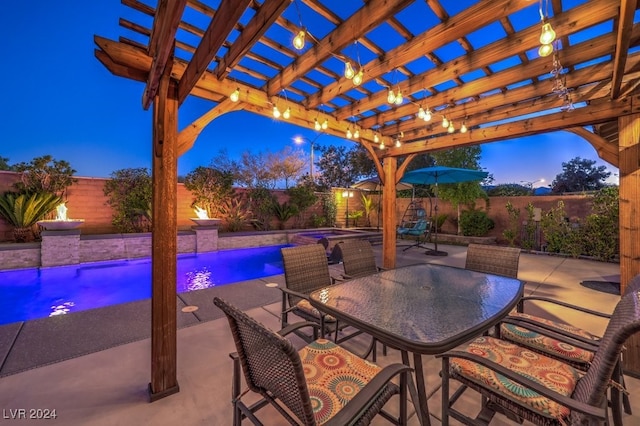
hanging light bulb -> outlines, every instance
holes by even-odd
[[[294,38],[293,41],[293,45],[297,50],[301,50],[304,48],[305,42],[305,34],[306,36],[305,30],[300,30]]]
[[[421,107],[419,107],[418,113],[417,115],[419,119],[424,119],[425,115],[425,112],[423,108]]]
[[[288,108],[284,111],[283,116],[284,119],[289,119],[291,114],[290,112],[290,108]]]
[[[275,107],[274,105],[273,110],[273,116],[274,118],[278,118],[282,115],[276,105]]]
[[[399,148],[401,145],[401,143],[399,139],[396,139],[395,142],[395,147]]]
[[[388,93],[388,95],[387,99],[388,103],[393,104],[395,103],[396,97],[394,92],[391,88]]]
[[[398,90],[398,92],[395,98],[395,104],[397,105],[401,105],[403,102],[403,98],[402,94],[400,90]]]
[[[374,133],[374,142],[377,143],[380,141],[377,133]]]
[[[349,127],[346,133],[346,137],[349,139],[350,139],[354,136],[353,135],[350,128]]]
[[[355,75],[355,72],[350,62],[346,60],[345,64],[344,77],[348,79],[353,79]]]
[[[316,131],[317,131],[321,130],[321,126],[320,123],[319,123],[317,118],[316,118],[314,123],[314,127]]]
[[[449,133],[453,133],[455,130],[454,126],[452,121],[449,121],[449,125],[447,129],[448,134]]]
[[[460,132],[462,133],[466,133],[468,129],[467,128],[466,124],[463,122],[462,126],[461,124]]]
[[[379,149],[382,150],[386,149],[385,148],[385,146],[384,142],[381,142],[379,145]]]
[[[443,115],[442,126],[444,128],[448,128],[449,126],[449,120],[445,117]]]
[[[432,118],[432,114],[429,108],[427,108],[426,112],[425,110],[424,121],[426,122],[430,121]]]
[[[358,139],[359,137],[360,139],[360,133],[358,128],[356,128],[354,134],[353,133],[354,138]]]
[[[358,72],[354,75],[353,80],[352,79],[354,85],[357,86],[361,85],[363,81],[363,76],[364,74],[362,68],[360,68]]]
[[[542,31],[540,37],[540,43],[544,45],[552,43],[555,40],[556,34],[552,27],[550,23],[546,22],[548,23],[544,23],[542,27]]]
[[[240,93],[239,88],[237,88],[231,93],[230,98],[230,100],[233,102],[238,102]]]
[[[324,131],[325,130],[328,128],[328,121],[329,120],[325,119],[322,124],[321,127]]]
[[[539,56],[542,57],[546,57],[550,55],[553,51],[553,45],[551,44],[545,44],[541,45],[538,51]]]

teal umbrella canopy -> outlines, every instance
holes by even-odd
[[[445,184],[458,183],[472,181],[479,181],[484,179],[488,176],[488,172],[477,170],[456,168],[441,166],[434,166],[410,171],[405,173],[400,182],[415,184]]]

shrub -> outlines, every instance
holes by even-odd
[[[197,206],[206,210],[210,218],[221,217],[223,207],[233,194],[233,174],[230,172],[226,172],[210,167],[199,166],[185,177],[184,185],[192,194],[194,197],[191,207]]]
[[[132,232],[146,232],[151,230],[151,220],[142,220],[143,212],[148,211],[152,201],[152,181],[147,168],[129,168],[115,171],[111,175],[111,179],[106,182],[103,189],[104,193],[108,198],[107,204],[111,206],[113,210],[113,214],[112,223],[119,232],[127,233]]]
[[[321,199],[322,209],[325,221],[324,225],[330,227],[334,227],[336,222],[337,214],[337,204],[334,197],[331,192],[322,194]]]
[[[536,239],[537,225],[534,219],[534,207],[532,203],[528,203],[526,207],[527,219],[524,223],[523,233],[521,240],[521,247],[527,249],[532,249],[536,248]]]
[[[572,230],[564,208],[564,202],[560,200],[555,208],[551,209],[542,216],[541,223],[542,232],[547,245],[547,251],[555,253],[568,253],[568,248],[565,244],[569,241],[574,238],[571,236]]]
[[[285,202],[281,204],[275,201],[272,206],[272,210],[279,222],[280,229],[284,229],[286,221],[295,216],[298,212],[296,206]]]
[[[295,215],[298,215],[297,222],[297,227],[303,227],[302,216],[306,210],[307,210],[317,202],[318,198],[311,186],[305,185],[297,185],[297,186],[287,189],[286,192],[289,196],[289,203],[295,207],[296,211]]]
[[[241,231],[246,223],[248,222],[251,212],[244,197],[240,195],[235,195],[233,198],[227,199],[222,208],[222,213],[226,221],[228,232],[234,232]]]
[[[20,173],[20,181],[14,184],[14,188],[21,193],[50,193],[63,196],[67,188],[77,181],[72,177],[76,170],[72,169],[69,163],[63,160],[57,161],[51,155],[47,155],[40,157],[36,157],[28,163],[22,162],[13,166],[13,170]]]
[[[520,209],[515,208],[509,200],[506,205],[506,209],[508,214],[508,223],[507,228],[503,231],[502,235],[508,242],[510,246],[514,246],[518,233],[519,225]]]
[[[274,213],[274,203],[277,203],[275,196],[266,188],[262,187],[258,187],[249,190],[248,192],[250,208],[253,213],[254,218],[254,222],[257,228],[261,230],[270,230],[270,223]]]
[[[489,231],[494,228],[494,221],[489,217],[485,211],[473,209],[471,210],[466,210],[461,212],[460,219],[460,227],[464,236],[480,236],[478,237],[486,236]]]
[[[54,194],[42,192],[30,194],[18,194],[9,192],[4,194],[0,198],[0,216],[4,218],[8,223],[14,227],[14,239],[18,242],[23,242],[29,240],[33,235],[32,227],[40,220],[44,219],[46,215],[55,209],[57,205],[62,202],[62,198]]]

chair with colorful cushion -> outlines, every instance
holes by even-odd
[[[465,424],[488,424],[496,412],[501,412],[514,421],[526,420],[539,425],[598,424],[608,422],[607,390],[616,369],[624,344],[628,337],[640,330],[640,292],[628,294],[618,302],[590,365],[586,372],[581,371],[569,364],[508,341],[489,336],[483,336],[437,357],[442,357],[442,425],[447,426],[451,417]],[[467,389],[474,390],[481,394],[482,409],[476,419],[470,418],[453,407]],[[454,379],[463,385],[450,396],[450,383]]]
[[[344,323],[340,323],[333,317],[317,310],[309,301],[309,295],[314,291],[333,285],[336,280],[330,274],[325,251],[321,244],[312,244],[292,247],[286,247],[281,249],[284,267],[285,287],[280,287],[282,294],[282,301],[281,320],[283,329],[289,325],[289,314],[293,314],[305,320],[318,323],[321,327],[323,337],[328,333],[335,333],[334,342],[340,343],[361,333],[359,330],[339,338],[337,333],[348,326]],[[300,332],[295,333],[305,340],[310,341],[310,337]]]
[[[230,304],[215,296],[214,304],[226,314],[230,326],[237,352],[230,355],[233,360],[232,400],[233,406],[233,426],[239,426],[246,417],[254,424],[261,425],[255,413],[269,403],[291,424],[316,425],[320,424],[327,425],[368,424],[378,414],[397,425],[407,425],[407,383],[411,368],[401,364],[393,364],[383,368],[360,358],[348,351],[325,339],[318,339],[298,351],[284,336],[299,326],[311,326],[317,329],[317,324],[308,322],[292,325],[276,334]],[[263,398],[249,406],[241,400],[247,391],[241,393],[241,369],[249,390],[260,394]],[[382,410],[390,398],[399,393],[399,408],[397,417]],[[399,386],[391,381],[399,377]]]
[[[610,319],[611,315],[550,298],[537,296],[526,296],[521,299],[516,310],[503,320],[499,328],[500,338],[511,341],[536,351],[564,361],[583,371],[587,370],[601,341],[601,337],[575,326],[524,312],[525,308],[531,302],[537,302],[538,307],[548,304],[555,305],[565,309],[603,318]],[[622,425],[622,411],[620,405],[620,393],[617,387],[612,387],[611,392],[611,400],[613,420],[615,425]],[[640,274],[632,279],[625,288],[623,296],[640,291]],[[613,380],[620,383],[624,388],[624,377],[622,373],[622,366],[620,362],[614,374]],[[624,390],[622,401],[626,414],[632,414],[628,395]]]

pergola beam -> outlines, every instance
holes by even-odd
[[[270,80],[267,85],[267,93],[272,96],[278,93],[300,77],[316,67],[330,56],[332,52],[339,51],[347,46],[391,16],[395,14],[411,3],[413,0],[371,0],[342,23],[336,29],[299,57],[278,75]]]
[[[142,101],[143,108],[148,109],[157,94],[161,78],[169,60],[172,56],[175,40],[175,36],[186,4],[186,0],[159,0],[156,16],[153,22],[153,26],[150,37],[148,51],[149,55],[153,60],[144,91]]]
[[[219,8],[215,14],[185,71],[180,81],[178,89],[178,102],[182,104],[199,79],[206,71],[209,64],[225,41],[231,31],[248,6],[251,0],[222,0]]]
[[[613,78],[612,76],[611,99],[617,99],[620,94],[620,89],[627,59],[628,52],[632,34],[634,16],[637,4],[637,0],[621,0],[620,13],[618,24],[618,28],[616,36],[616,49],[614,57]]]

